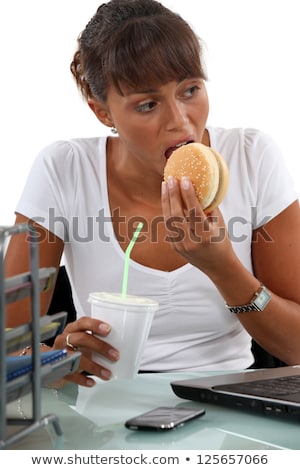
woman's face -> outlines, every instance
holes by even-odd
[[[117,130],[124,149],[127,156],[142,164],[148,171],[162,174],[165,164],[175,147],[190,141],[201,142],[205,128],[209,109],[208,99],[205,84],[202,79],[186,79],[180,82],[173,81],[161,86],[157,86],[152,89],[143,89],[125,92],[121,97],[114,88],[110,88],[108,93],[107,104],[111,118]]]

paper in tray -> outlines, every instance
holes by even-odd
[[[63,377],[73,373],[78,369],[81,355],[81,352],[72,352],[59,360],[49,363],[43,364],[41,367],[41,386],[51,386]],[[16,400],[32,391],[33,383],[32,384],[33,375],[32,371],[26,373],[6,382],[6,391],[5,389],[7,403]]]
[[[32,325],[30,322],[11,329],[6,329],[6,346],[7,354],[17,351],[28,345],[30,345],[32,341]],[[50,316],[46,315],[40,319],[40,341],[45,341],[50,338],[54,337],[61,332],[64,328],[66,322],[67,314],[66,312],[60,312]]]

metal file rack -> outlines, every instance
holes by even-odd
[[[79,363],[80,353],[76,353],[70,357],[61,360],[56,367],[50,369],[41,365],[40,356],[41,326],[50,323],[53,319],[40,318],[39,294],[41,290],[46,290],[53,281],[56,269],[52,268],[45,268],[39,269],[37,233],[31,224],[20,224],[10,227],[0,227],[0,393],[0,449],[4,449],[33,432],[52,423],[57,436],[62,436],[62,431],[58,417],[53,414],[41,416],[41,386],[76,370]],[[5,263],[4,258],[6,244],[9,238],[24,232],[28,232],[30,261],[30,272],[6,279],[4,269]],[[32,373],[23,375],[7,383],[7,371],[6,362],[7,354],[27,344],[32,345]],[[31,299],[32,317],[30,323],[23,325],[12,330],[6,331],[6,304],[16,301],[29,295]],[[30,392],[32,399],[32,416],[27,418],[9,418],[6,412],[8,403]],[[7,437],[8,425],[18,425],[17,431]],[[47,336],[47,332],[41,337],[44,341]],[[27,339],[27,343],[22,345],[23,338]]]

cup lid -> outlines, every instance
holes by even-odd
[[[147,298],[140,296],[138,296],[127,294],[124,298],[121,293],[97,292],[93,292],[89,294],[88,302],[93,303],[101,303],[101,301],[105,302],[129,305],[134,306],[144,305],[145,306],[150,306],[158,308],[159,305],[157,301]]]

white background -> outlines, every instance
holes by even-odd
[[[80,96],[69,70],[69,64],[76,47],[77,36],[101,3],[101,0],[15,0],[0,2],[0,75],[1,161],[0,184],[0,225],[8,225],[14,222],[14,209],[33,160],[40,149],[55,139],[89,136],[106,133],[107,129],[101,126]],[[256,127],[270,134],[283,150],[288,165],[294,177],[297,191],[300,187],[300,171],[298,171],[299,149],[300,70],[299,59],[300,33],[298,8],[299,2],[294,0],[163,0],[162,3],[182,14],[205,42],[205,59],[209,76],[208,89],[211,109],[208,124],[226,127]]]

